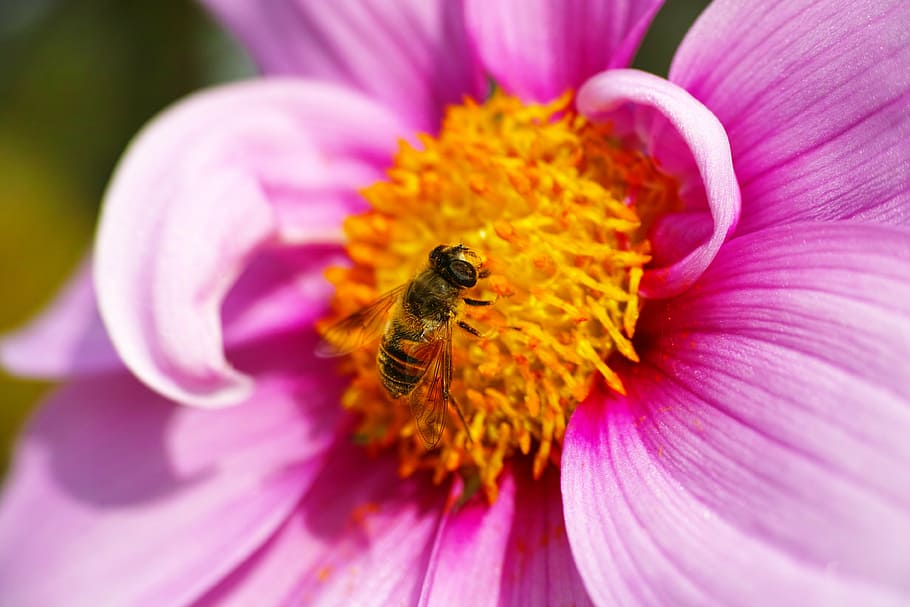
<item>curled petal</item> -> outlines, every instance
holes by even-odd
[[[484,65],[498,83],[510,92],[526,100],[549,101],[570,89],[577,90],[587,78],[606,69],[626,67],[631,61],[652,19],[662,5],[664,0],[629,1],[625,0],[539,0],[520,2],[504,0],[466,0],[467,21]]]
[[[775,4],[772,9],[762,3],[721,0],[710,5],[685,38],[674,59],[669,78],[687,89],[716,114],[728,132],[743,193],[742,232],[787,222],[855,218],[889,224],[910,222],[910,161],[910,28],[910,4],[903,0],[865,0],[834,2],[803,0]]]
[[[464,94],[482,99],[486,83],[465,30],[462,0],[400,0],[393,2],[346,0],[327,2],[316,0],[202,0],[206,5],[234,31],[266,74],[300,76],[338,83],[361,91],[383,103],[405,119],[410,128],[433,132],[437,131],[445,105],[460,103]]]
[[[910,233],[881,226],[843,224],[802,224],[759,231],[730,241],[698,283],[679,298],[657,304],[643,317],[640,329],[647,347],[640,364],[624,376],[628,396],[595,399],[575,411],[566,434],[562,483],[568,533],[581,573],[594,600],[624,604],[722,605],[905,604],[910,596],[910,561],[903,538],[910,537],[910,442],[910,388],[906,381],[910,370]]]
[[[698,238],[687,238],[689,246],[683,251],[677,242],[662,243],[659,230],[654,241],[658,259],[673,259],[669,265],[655,267],[646,272],[641,287],[642,294],[652,298],[667,297],[678,294],[693,284],[712,261],[723,243],[735,229],[740,210],[740,192],[731,158],[729,143],[723,127],[711,111],[678,86],[656,76],[635,70],[611,70],[591,78],[579,91],[577,103],[580,112],[596,121],[612,122],[618,135],[642,146],[658,165],[680,181],[680,193],[687,208],[686,227],[694,229]],[[699,221],[691,221],[692,214],[699,217]],[[672,214],[663,221],[674,221]]]
[[[211,407],[238,402],[251,393],[251,379],[235,370],[225,358],[220,311],[223,298],[251,259],[265,248],[291,242],[296,244],[339,242],[342,217],[363,205],[355,189],[377,178],[391,154],[400,127],[389,113],[357,94],[328,85],[300,81],[267,80],[218,88],[187,100],[162,115],[139,136],[117,170],[105,200],[97,241],[94,270],[99,309],[114,345],[129,369],[155,390],[178,402]]]

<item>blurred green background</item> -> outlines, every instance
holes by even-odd
[[[109,175],[126,143],[148,119],[175,100],[199,88],[253,74],[252,64],[243,52],[198,6],[188,0],[0,0],[0,286],[0,334],[22,324],[46,304],[89,248],[99,204]],[[688,27],[707,2],[702,0],[669,0],[650,30],[634,65],[665,76],[673,52]],[[0,369],[0,470],[9,452],[12,438],[31,408],[51,386],[6,376]]]

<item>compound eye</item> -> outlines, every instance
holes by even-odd
[[[477,272],[473,265],[463,260],[456,259],[451,262],[448,269],[451,277],[457,285],[463,288],[469,288],[474,286],[477,281]]]

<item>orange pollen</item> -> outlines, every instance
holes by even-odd
[[[419,135],[420,147],[402,141],[387,180],[371,185],[361,192],[372,208],[344,223],[352,267],[330,269],[326,275],[336,288],[331,315],[319,324],[322,329],[372,302],[380,295],[411,280],[427,266],[427,254],[437,246],[463,244],[477,254],[490,274],[461,295],[476,300],[494,300],[492,306],[459,306],[456,318],[479,330],[481,338],[453,326],[451,397],[465,415],[466,429],[451,406],[447,423],[437,446],[429,450],[419,435],[406,398],[393,400],[382,386],[377,365],[378,341],[349,355],[342,369],[353,377],[341,403],[359,416],[355,440],[373,450],[397,446],[402,476],[428,469],[437,483],[456,472],[465,478],[465,487],[482,488],[490,502],[496,499],[499,475],[509,457],[530,457],[534,476],[539,478],[549,464],[558,465],[567,420],[599,375],[611,389],[624,394],[623,380],[608,365],[612,355],[638,362],[632,340],[641,305],[637,289],[651,252],[647,232],[656,217],[679,206],[676,181],[661,172],[642,152],[623,148],[607,124],[595,124],[575,113],[570,92],[548,105],[529,105],[497,91],[481,106],[471,100],[448,109],[439,137]]]

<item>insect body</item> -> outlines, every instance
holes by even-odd
[[[387,293],[370,305],[341,320],[326,331],[317,353],[330,356],[346,354],[381,337],[377,358],[380,380],[391,397],[396,399],[407,397],[419,433],[429,449],[437,444],[444,430],[448,405],[451,401],[465,426],[464,417],[449,392],[452,376],[452,333],[454,325],[476,336],[480,335],[478,331],[463,321],[455,321],[459,302],[475,306],[489,305],[493,302],[462,297],[462,292],[476,285],[478,279],[487,277],[488,272],[480,266],[477,254],[462,245],[451,246],[439,245],[430,253],[428,266],[411,281]]]

